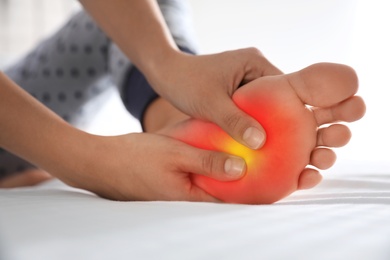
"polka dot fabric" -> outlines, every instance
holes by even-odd
[[[57,32],[42,42],[33,50],[11,67],[5,70],[6,74],[20,86],[42,103],[72,125],[81,126],[87,123],[101,106],[105,99],[105,94],[110,87],[117,86],[124,100],[125,87],[134,87],[123,82],[134,67],[123,53],[100,29],[89,15],[82,11],[77,13]],[[186,2],[181,0],[158,0],[159,5],[175,40],[180,45],[193,47],[193,37],[185,28],[179,29],[188,25],[188,7]],[[0,178],[35,166],[5,151],[0,148]],[[145,95],[149,95],[151,91],[145,91]],[[143,86],[134,86],[142,90]],[[144,80],[141,84],[149,84]],[[137,93],[142,95],[142,91]]]

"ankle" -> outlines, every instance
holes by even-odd
[[[162,98],[158,98],[149,105],[145,111],[142,121],[143,127],[145,132],[156,132],[170,125],[175,124],[181,121],[189,118],[188,116],[182,113],[170,104],[169,102]]]

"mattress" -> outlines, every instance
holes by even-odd
[[[390,259],[390,167],[367,164],[365,168],[354,165],[346,165],[345,170],[336,167],[335,172],[327,173],[322,183],[314,189],[297,192],[272,205],[245,205],[179,202],[120,202],[106,200],[84,191],[71,188],[57,180],[50,181],[36,187],[0,190],[0,238],[2,259],[18,260],[54,259],[265,259]]]

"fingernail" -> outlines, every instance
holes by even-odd
[[[249,127],[245,132],[243,136],[243,139],[250,148],[254,149],[258,149],[264,141],[265,137],[264,134],[257,129],[253,127]]]
[[[238,177],[242,175],[245,171],[246,165],[245,161],[241,158],[233,156],[230,156],[225,162],[224,169],[226,174],[227,174],[231,176]]]

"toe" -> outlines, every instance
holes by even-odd
[[[298,189],[300,190],[304,189],[308,189],[312,188],[321,182],[322,178],[322,177],[318,170],[313,169],[309,168],[305,168],[302,172],[299,178],[298,185]]]
[[[46,172],[42,170],[38,169],[30,169],[32,170],[27,170],[23,172],[17,173],[14,174],[0,181],[0,188],[12,188],[29,186],[33,186],[39,184],[52,178],[52,176]]]
[[[286,78],[301,100],[306,104],[317,107],[327,107],[332,106],[352,96],[357,92],[358,86],[358,79],[354,70],[350,67],[345,65],[328,63],[319,63],[310,66],[300,71],[286,75]]]
[[[341,147],[347,144],[349,141],[351,137],[351,132],[347,126],[340,124],[334,124],[327,127],[319,129],[317,133],[317,146],[336,147]]]
[[[358,96],[354,96],[342,102],[330,107],[322,108],[317,107],[312,109],[314,113],[315,118],[318,125],[319,126],[323,124],[336,122],[339,121],[352,122],[362,118],[366,111],[366,107],[364,102],[362,98]]]
[[[324,170],[329,168],[335,163],[336,159],[336,155],[333,150],[327,148],[319,147],[314,149],[311,155],[310,162],[310,164],[320,169]]]

